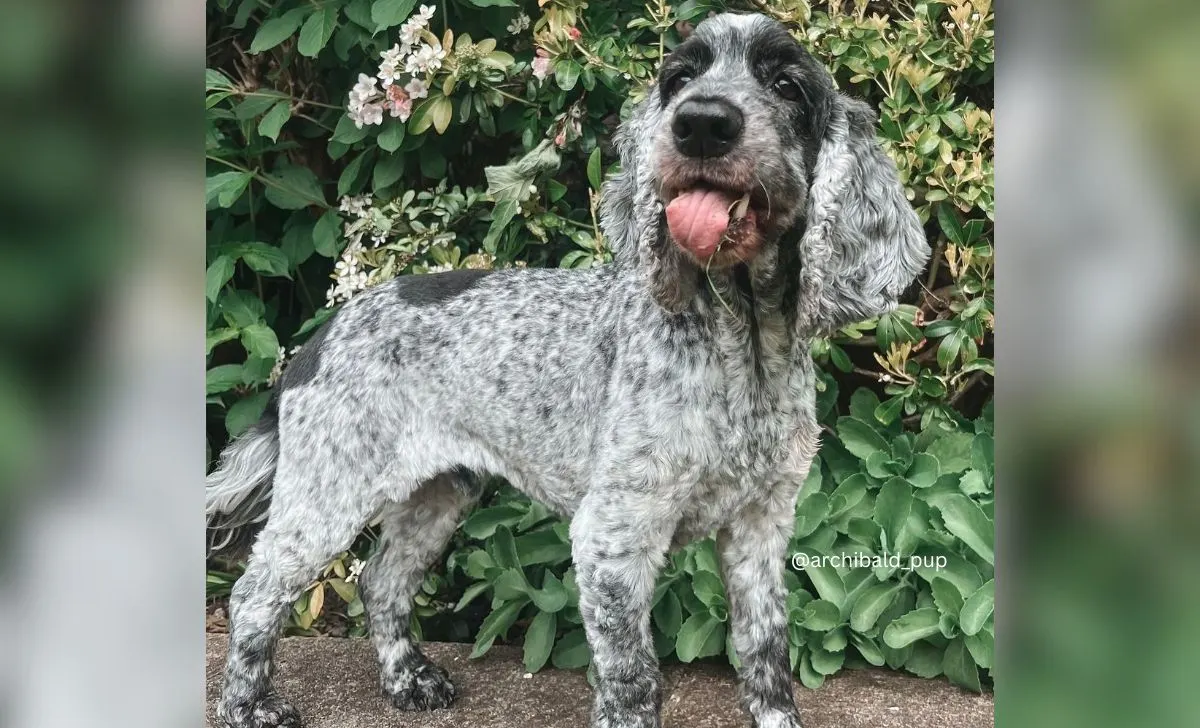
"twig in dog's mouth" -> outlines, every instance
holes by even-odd
[[[744,224],[750,201],[750,192],[746,192],[742,197],[731,204],[727,211],[730,216],[730,222],[725,232],[711,255],[707,259],[705,267],[705,273],[710,289],[726,310],[731,316],[735,315],[731,307],[717,290],[710,274],[712,260],[718,255],[725,244],[734,242],[730,232],[738,232]]]

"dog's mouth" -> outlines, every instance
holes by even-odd
[[[758,252],[764,237],[759,223],[767,218],[751,190],[738,191],[703,185],[673,191],[664,197],[668,229],[674,242],[699,261],[709,266],[724,267],[751,260]]]

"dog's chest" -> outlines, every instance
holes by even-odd
[[[800,487],[816,449],[817,430],[812,383],[802,370],[793,375],[755,393],[753,397],[716,399],[709,408],[700,408],[706,424],[691,422],[696,431],[685,435],[696,447],[690,448],[691,466],[684,478],[687,482],[677,540],[700,538],[726,523],[751,501],[764,498],[778,487]]]

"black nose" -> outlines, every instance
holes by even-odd
[[[672,126],[676,147],[683,154],[690,157],[714,158],[722,156],[731,150],[739,139],[743,129],[743,116],[739,109],[730,103],[719,99],[688,99],[680,104],[674,115]]]

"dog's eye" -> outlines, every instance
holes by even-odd
[[[779,76],[773,84],[773,89],[783,98],[790,101],[796,101],[800,99],[802,95],[799,85],[786,76]]]
[[[694,79],[686,73],[681,73],[669,79],[666,85],[665,91],[667,96],[672,96]]]

